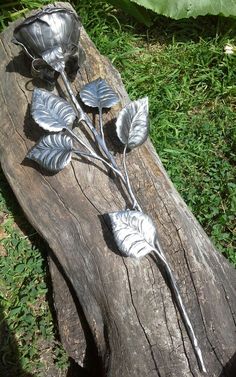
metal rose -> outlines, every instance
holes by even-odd
[[[80,35],[80,31],[81,25],[77,15],[72,11],[64,8],[48,7],[43,10],[28,18],[25,21],[15,28],[12,42],[21,46],[22,46],[25,52],[32,60],[32,71],[33,75],[42,76],[49,75],[54,76],[54,71],[60,72],[66,68],[67,68],[74,73],[78,68],[81,55],[81,50],[78,46]],[[54,70],[51,70],[48,66],[49,65]]]
[[[108,149],[104,132],[103,110],[115,105],[120,101],[119,96],[105,79],[98,78],[86,84],[81,90],[79,94],[83,104],[98,109],[98,128],[79,103],[67,76],[68,63],[78,54],[78,45],[80,33],[80,24],[76,15],[70,10],[59,8],[46,8],[46,9],[27,19],[15,29],[14,38],[15,43],[21,45],[32,60],[33,69],[39,68],[40,73],[46,74],[60,75],[70,101],[64,99],[47,91],[37,88],[34,91],[32,98],[31,114],[35,122],[42,128],[49,133],[43,136],[33,148],[28,152],[27,157],[51,173],[56,173],[67,167],[73,157],[89,160],[93,159],[101,162],[112,172],[119,182],[118,188],[122,187],[122,191],[127,194],[128,201],[125,209],[110,213],[108,217],[117,247],[124,256],[128,257],[141,258],[151,253],[156,256],[158,265],[161,269],[170,289],[177,307],[184,323],[201,371],[206,372],[201,350],[193,328],[178,289],[176,281],[164,252],[158,240],[158,233],[150,217],[144,213],[133,190],[128,171],[127,158],[127,150],[139,147],[145,142],[148,136],[148,97],[133,101],[124,107],[118,115],[116,125],[117,135],[124,146],[123,152],[122,167],[117,163],[115,155]],[[73,128],[81,124],[88,130],[87,134],[77,133]],[[93,143],[90,138],[93,134]],[[90,137],[86,140],[86,134]]]

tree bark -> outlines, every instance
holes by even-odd
[[[42,82],[33,82],[30,77],[30,62],[10,40],[17,21],[1,34],[0,57],[0,73],[1,85],[0,94],[1,116],[0,139],[0,153],[2,168],[25,214],[31,223],[48,243],[57,262],[73,288],[80,308],[80,324],[84,334],[81,339],[83,354],[79,350],[81,364],[87,365],[92,353],[88,343],[92,342],[96,347],[97,376],[120,377],[169,377],[200,376],[193,350],[168,288],[154,260],[149,256],[139,261],[121,257],[117,251],[110,228],[103,214],[125,208],[127,201],[125,194],[103,165],[98,162],[90,164],[77,160],[58,174],[50,175],[37,168],[36,164],[25,159],[26,154],[44,132],[31,119],[29,108],[33,87],[42,86]],[[151,216],[157,227],[160,241],[177,280],[179,288],[202,349],[208,377],[228,377],[236,374],[235,352],[236,346],[235,326],[236,298],[236,273],[223,256],[218,253],[203,230],[177,192],[167,175],[151,143],[147,141],[143,146],[128,154],[128,166],[131,180],[135,193],[145,212]],[[99,77],[105,78],[119,95],[122,107],[129,100],[119,74],[105,57],[101,56],[83,29],[81,35],[81,43],[86,55],[86,62],[81,68],[73,85],[76,93],[88,82]],[[114,121],[120,108],[116,107],[104,115],[109,146],[114,152],[119,164],[121,160],[114,134]],[[62,82],[59,78],[57,88],[66,98]],[[78,132],[87,134],[82,127]],[[59,300],[65,300],[62,295]],[[74,321],[73,317],[67,320]],[[94,118],[94,113],[89,115]]]

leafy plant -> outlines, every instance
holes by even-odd
[[[225,1],[217,0],[201,0],[203,1],[195,0],[130,0],[130,1],[142,6],[155,12],[162,15],[176,19],[187,18],[192,17],[203,16],[209,14],[213,15],[217,15],[221,14],[227,17],[230,16],[236,16],[236,4],[234,0],[223,0]]]
[[[107,2],[113,5],[118,8],[120,8],[133,17],[139,22],[147,26],[149,26],[152,24],[152,20],[150,15],[145,8],[136,4],[129,0],[107,0]]]

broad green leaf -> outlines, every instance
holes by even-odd
[[[136,20],[143,24],[147,26],[151,26],[152,22],[152,21],[148,13],[145,8],[141,7],[136,4],[133,3],[129,0],[108,0],[109,3],[118,8],[122,9],[127,13],[133,17],[137,19]]]
[[[195,17],[202,15],[203,16],[209,14],[213,15],[217,15],[221,14],[227,17],[230,16],[236,16],[236,0],[132,0],[130,1],[149,9],[159,14],[176,19]]]

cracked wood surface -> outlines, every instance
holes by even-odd
[[[121,191],[102,164],[96,162],[90,164],[74,159],[70,165],[57,175],[49,175],[36,168],[36,164],[25,160],[25,155],[43,133],[30,117],[29,108],[34,86],[42,87],[42,82],[32,82],[30,75],[30,63],[17,46],[10,43],[15,22],[0,37],[0,75],[1,79],[0,98],[1,119],[0,136],[0,153],[2,168],[18,200],[30,222],[48,243],[54,255],[74,289],[83,318],[81,325],[83,331],[79,353],[80,363],[86,365],[91,347],[86,344],[88,330],[97,350],[98,358],[103,367],[95,376],[122,377],[175,377],[200,376],[195,357],[184,327],[172,300],[170,292],[153,258],[148,256],[139,261],[121,257],[117,252],[104,213],[125,208],[125,193]],[[202,349],[208,377],[233,376],[236,369],[234,354],[236,349],[235,322],[236,302],[236,273],[224,258],[216,251],[205,233],[171,183],[151,143],[147,141],[143,146],[128,155],[128,166],[131,182],[138,199],[146,213],[150,214],[157,227],[160,241],[174,272],[185,304]],[[105,78],[117,92],[123,105],[129,100],[119,75],[106,58],[100,55],[83,29],[80,42],[86,53],[86,61],[73,84],[76,93],[88,82],[99,77]],[[114,134],[114,120],[119,110],[118,106],[105,114],[105,134],[109,132],[109,144],[120,164],[122,156],[118,151]],[[55,91],[66,97],[63,85],[59,78]],[[78,132],[87,134],[82,127]],[[63,292],[58,296],[63,300]]]

